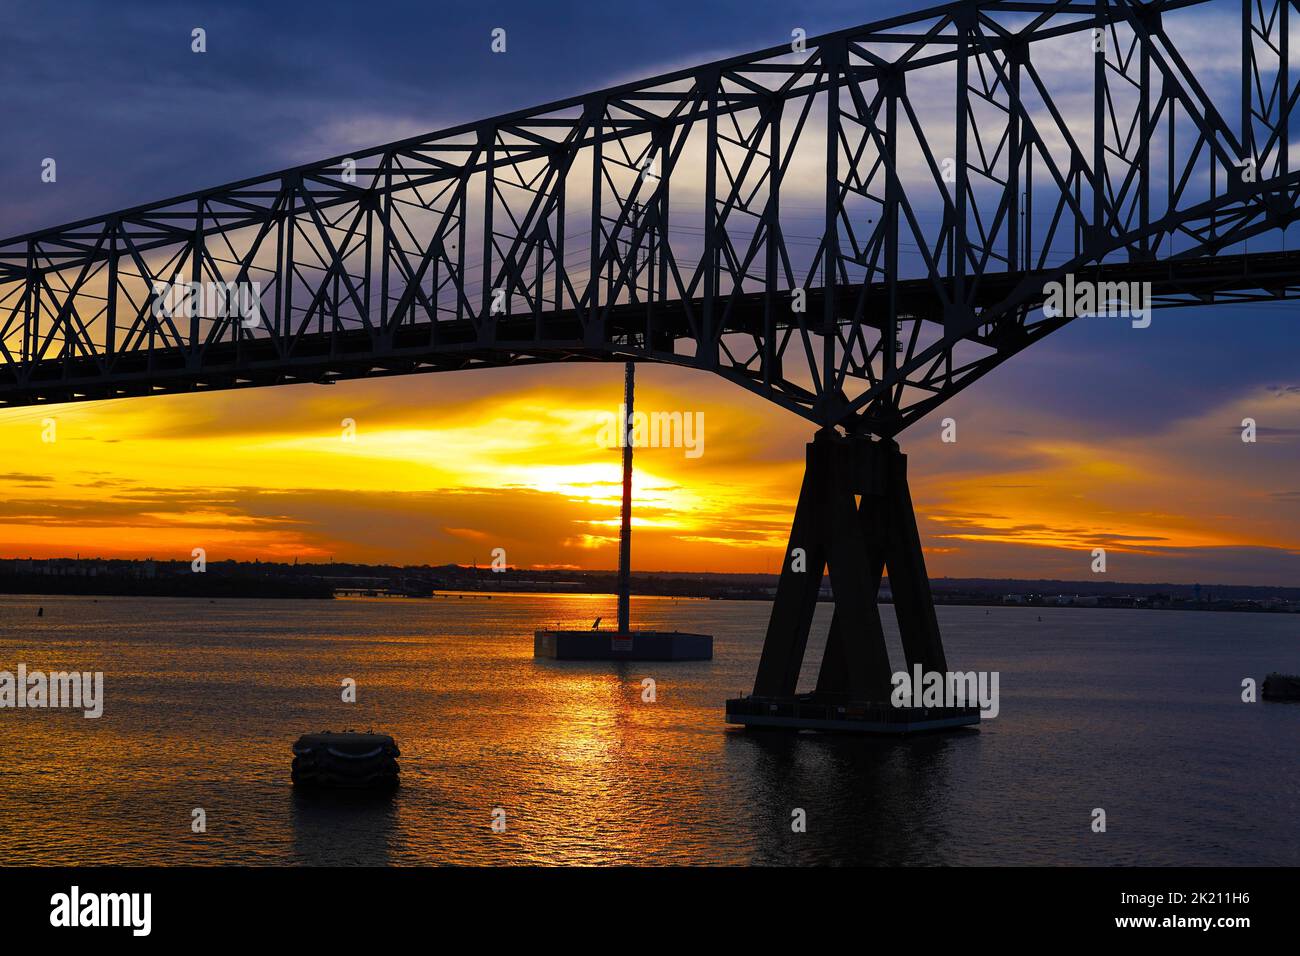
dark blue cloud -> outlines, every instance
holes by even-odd
[[[624,4],[601,2],[395,2],[226,0],[202,2],[117,2],[28,0],[9,4],[0,38],[0,77],[6,90],[5,147],[0,156],[0,234],[7,236],[371,146],[396,138],[552,101],[672,68],[785,43],[796,25],[813,35],[927,5],[917,2],[785,4],[743,2]],[[50,156],[59,162],[58,184],[39,183],[40,162]],[[507,31],[507,54],[491,53],[490,32],[499,26]],[[207,53],[190,52],[192,28],[207,30]],[[366,139],[366,130],[389,130],[386,138]]]
[[[1194,417],[1255,389],[1273,386],[1283,389],[1300,381],[1300,303],[1262,303],[1229,307],[1202,307],[1154,311],[1149,328],[1135,329],[1123,318],[1080,318],[977,383],[947,406],[942,414],[981,424],[989,431],[997,427],[983,412],[998,416],[1014,415],[1015,408],[1055,418],[1063,425],[1056,433],[1088,437],[1162,432],[1179,419]],[[1240,422],[1224,421],[1224,428],[1238,428]]]

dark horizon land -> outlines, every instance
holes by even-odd
[[[741,947],[758,927],[846,915],[932,947],[1182,930],[1232,941],[1245,929],[1290,930],[1287,882],[1300,860],[1300,250],[1289,232],[1300,218],[1300,53],[1290,0],[997,0],[613,5],[581,0],[424,3],[0,0],[0,74],[8,90],[0,183],[0,917],[15,936],[316,943],[423,919],[508,929],[678,940],[703,916]]]
[[[376,565],[341,562],[214,561],[198,575],[191,560],[131,560],[76,556],[50,559],[0,558],[0,593],[244,597],[328,597],[332,594],[383,594],[425,598],[438,591],[470,590],[533,593],[615,593],[619,569],[547,569],[461,565]],[[1089,580],[931,577],[931,588],[938,603],[1125,607],[1300,612],[1300,587]],[[698,597],[725,600],[772,600],[779,577],[766,574],[631,570],[631,593],[643,596]],[[831,581],[824,575],[819,600],[831,600]],[[882,577],[883,600],[890,600],[888,573]]]

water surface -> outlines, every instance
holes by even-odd
[[[634,620],[642,626],[713,632],[716,660],[707,663],[587,664],[534,661],[531,635],[535,626],[584,626],[615,614],[610,595],[501,595],[327,602],[0,596],[0,669],[103,670],[106,702],[101,720],[59,711],[0,710],[0,860],[10,864],[696,864],[1300,864],[1300,705],[1240,702],[1241,679],[1277,670],[1300,673],[1300,616],[1127,610],[939,607],[951,667],[1000,671],[1001,714],[978,731],[897,741],[820,735],[750,734],[723,726],[722,701],[751,687],[769,606],[759,602],[633,599]],[[303,731],[373,728],[395,735],[401,747],[402,787],[391,799],[347,800],[302,797],[289,786],[290,744]],[[811,686],[830,614],[821,606],[803,678]],[[342,703],[340,680],[357,680],[358,702]],[[207,833],[191,833],[191,811],[206,810]],[[1107,813],[1107,833],[1091,832],[1092,809]],[[806,811],[807,833],[791,833],[791,812]],[[645,677],[656,680],[657,702],[641,700]],[[506,810],[506,833],[489,827],[496,807]],[[900,659],[892,615],[886,614],[896,664]]]

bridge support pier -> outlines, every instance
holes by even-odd
[[[888,571],[908,672],[919,665],[924,673],[948,671],[907,480],[906,459],[895,442],[843,437],[825,430],[807,445],[805,473],[752,696],[726,702],[728,721],[752,727],[771,726],[880,732],[902,732],[979,722],[978,711],[970,708],[898,708],[891,706],[892,672],[877,602],[883,573]],[[795,694],[825,569],[829,574],[835,605],[814,693]]]
[[[633,629],[630,622],[630,550],[633,464],[633,442],[634,362],[628,361],[625,366],[624,399],[620,415],[623,480],[617,604],[617,628],[613,631],[598,631],[600,617],[589,631],[561,630],[537,630],[534,635],[534,657],[561,660],[684,661],[706,661],[712,659],[712,635]]]

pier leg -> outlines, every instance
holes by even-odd
[[[947,665],[906,475],[906,456],[896,453],[889,464],[890,474],[884,508],[887,517],[886,556],[893,599],[908,669],[920,664],[924,672],[947,672]]]
[[[838,674],[828,674],[826,678],[856,700],[887,700],[889,696],[891,671],[877,604],[877,590],[870,587],[871,555],[859,516],[852,471],[837,461],[833,468],[832,494],[825,533],[830,542],[827,562],[834,600],[833,617],[841,620],[837,645]]]
[[[890,697],[892,673],[877,601],[883,573],[888,569],[907,665],[921,664],[925,670],[946,671],[946,663],[906,476],[906,460],[895,444],[821,433],[807,448],[806,469],[754,687],[754,696],[777,697],[795,695],[824,570],[829,572],[834,604],[831,626],[816,685],[817,694],[843,695],[859,701],[885,702]]]
[[[878,596],[884,567],[883,528],[879,502],[873,496],[863,496],[857,512],[867,553],[867,572],[865,592],[869,602],[866,623],[866,639],[869,644],[884,648],[884,636],[878,606]],[[833,612],[831,624],[816,687],[818,693],[848,694],[852,692],[845,675],[848,666],[843,643],[850,638],[843,617],[837,609]]]
[[[812,444],[807,447],[806,469],[779,580],[756,679],[755,693],[767,696],[794,694],[805,652],[812,617],[816,607],[826,555],[820,524],[825,485]]]
[[[635,364],[630,361],[625,364],[625,387],[621,426],[622,448],[622,504],[620,528],[617,609],[617,630],[620,635],[630,634],[630,553],[633,463],[633,445],[628,433],[633,416]]]

